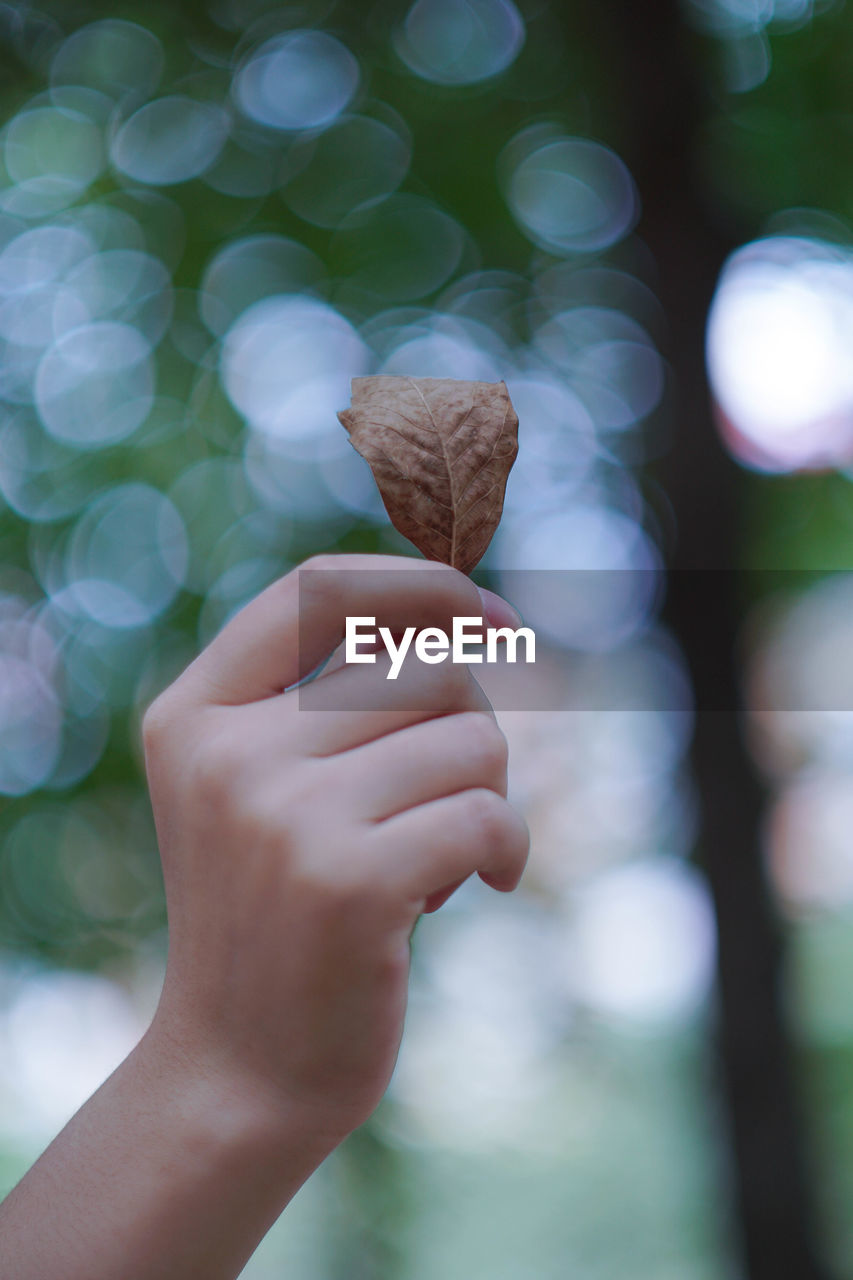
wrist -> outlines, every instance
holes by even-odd
[[[168,1115],[182,1138],[187,1155],[193,1152],[207,1165],[236,1170],[244,1163],[267,1169],[271,1178],[280,1182],[288,1199],[344,1138],[345,1131],[271,1089],[247,1073],[235,1069],[178,1036],[155,1018],[127,1063],[138,1076],[143,1090],[155,1102],[161,1115]]]

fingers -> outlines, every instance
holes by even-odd
[[[420,910],[442,890],[459,883],[476,871],[487,884],[501,891],[509,891],[516,887],[523,871],[529,850],[529,833],[524,820],[508,802],[491,790],[478,788],[456,793],[392,816],[374,827],[369,842],[386,868],[385,874],[398,878],[401,891],[409,895]]]
[[[349,798],[353,813],[361,819],[379,821],[426,802],[467,789],[485,787],[505,797],[507,785],[507,742],[493,716],[477,712],[466,712],[418,723],[338,755],[334,764],[346,770],[352,794]]]
[[[307,676],[343,639],[347,616],[371,616],[394,631],[431,625],[451,630],[453,616],[472,616],[499,626],[513,622],[513,610],[492,593],[482,594],[465,574],[435,562],[405,557],[374,555],[330,555],[314,557],[270,586],[233,617],[179,679],[205,701],[235,704],[273,696]]]
[[[388,665],[386,657],[384,666],[343,669],[320,707],[305,708],[307,687],[228,710],[229,715],[239,714],[242,740],[251,745],[253,758],[265,760],[277,769],[287,757],[335,757],[411,726],[456,715],[475,713],[496,723],[494,711],[486,694],[464,666],[423,668],[421,664],[411,671],[403,670],[398,681],[386,681],[383,674]],[[356,709],[344,709],[354,701]]]
[[[412,665],[405,662],[397,680],[385,679],[391,662],[387,654],[379,654],[375,665],[341,667],[309,684],[283,695],[280,702],[288,708],[303,754],[327,756],[346,751],[412,725],[437,717],[464,712],[479,712],[494,718],[490,701],[467,666],[448,662],[431,667],[416,660]]]

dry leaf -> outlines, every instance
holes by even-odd
[[[356,450],[368,461],[392,523],[429,559],[442,561],[468,574],[482,557],[500,520],[507,478],[516,456],[518,419],[504,384],[448,379],[373,376],[352,379],[351,408],[337,414]]]

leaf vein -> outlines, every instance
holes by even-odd
[[[483,462],[479,468],[471,475],[460,493],[456,497],[456,501],[462,498],[477,477],[489,466],[493,459],[498,446],[503,436],[503,428],[496,437],[489,455]]]
[[[440,460],[446,461],[442,454],[426,447],[418,442],[411,439],[398,429],[386,423],[381,423],[369,421],[365,425],[376,427],[380,429],[389,431],[397,435],[406,443],[412,447],[422,450],[423,452]],[[409,420],[404,418],[404,421],[409,422]],[[415,426],[415,424],[409,423],[409,425]]]
[[[398,463],[379,446],[375,445],[376,450],[402,479],[409,483],[426,497],[432,503],[444,509],[453,512],[453,507],[443,502],[427,489],[424,485],[408,472],[404,471]]]
[[[457,519],[460,523],[466,518],[469,513],[495,489],[500,487],[502,481],[498,479],[486,492],[475,499],[463,511],[458,514]]]

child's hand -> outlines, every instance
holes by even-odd
[[[506,800],[506,744],[485,696],[464,665],[406,663],[397,682],[385,681],[387,659],[368,666],[338,666],[307,687],[325,692],[324,706],[346,707],[352,689],[369,711],[307,709],[290,686],[310,672],[341,640],[346,615],[367,615],[392,628],[414,619],[450,630],[453,615],[484,615],[483,600],[469,578],[426,561],[374,556],[326,556],[302,566],[320,570],[299,602],[298,569],[274,584],[243,609],[149,710],[144,723],[146,762],[162,857],[170,924],[170,949],[165,986],[151,1032],[196,1068],[269,1103],[271,1116],[296,1113],[333,1145],[370,1115],[384,1092],[396,1059],[406,1003],[410,933],[420,913],[434,908],[473,871],[498,890],[514,889],[524,868],[529,840],[524,822]],[[488,595],[489,622],[515,626],[505,604]],[[406,574],[361,575],[357,570],[403,568]]]

